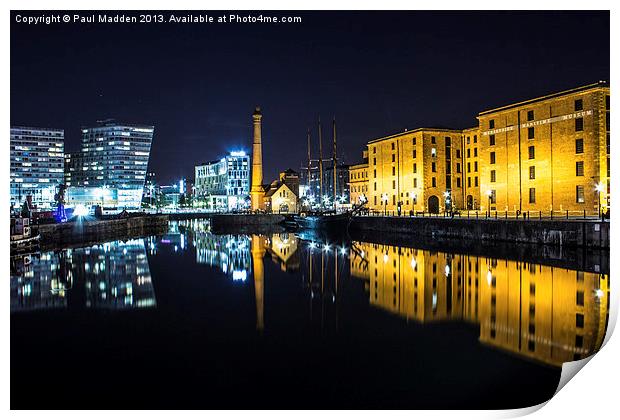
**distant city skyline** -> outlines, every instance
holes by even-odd
[[[297,170],[306,161],[306,130],[312,129],[313,156],[317,156],[317,122],[319,115],[327,122],[335,116],[338,126],[338,150],[351,165],[362,161],[361,151],[368,140],[419,127],[462,129],[475,126],[479,111],[609,78],[609,37],[570,37],[574,33],[609,33],[609,12],[285,12],[281,14],[302,17],[302,23],[281,25],[99,25],[95,24],[39,25],[11,24],[11,125],[64,128],[66,151],[79,149],[81,127],[109,118],[131,123],[156,126],[149,168],[164,183],[193,175],[194,166],[238,150],[251,151],[252,131],[251,113],[257,105],[263,110],[263,159],[265,180],[276,179],[279,172],[289,167]],[[326,125],[323,129],[324,155],[332,134]],[[41,12],[15,12],[11,14],[34,15]]]

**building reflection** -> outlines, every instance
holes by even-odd
[[[82,305],[88,308],[107,309],[130,309],[156,306],[156,302],[144,240],[118,241],[82,248],[43,253],[13,258],[11,262],[11,311],[35,310]]]
[[[607,327],[609,303],[609,276],[527,263],[464,255],[458,255],[401,247],[358,242],[354,242],[350,254],[350,274],[365,281],[370,304],[407,319],[423,323],[440,321],[457,320],[479,324],[482,343],[548,364],[559,366],[563,363],[589,356],[600,348]]]

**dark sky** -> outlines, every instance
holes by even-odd
[[[332,115],[336,115],[340,150],[348,163],[360,162],[363,145],[370,139],[421,126],[461,128],[475,126],[477,112],[507,103],[610,78],[609,12],[262,12],[266,15],[302,16],[301,24],[78,24],[27,25],[15,23],[15,15],[36,16],[41,12],[12,12],[11,35],[11,124],[65,128],[67,152],[79,149],[79,127],[107,118],[156,126],[150,165],[162,183],[193,174],[194,164],[221,157],[226,151],[251,148],[251,113],[257,104],[263,109],[263,146],[265,183],[287,166],[298,170],[306,154],[306,129],[311,126],[316,149],[316,123],[319,113],[324,121],[324,150],[329,148]],[[213,17],[229,13],[213,12]]]

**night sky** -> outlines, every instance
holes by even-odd
[[[257,104],[263,109],[263,157],[266,184],[288,166],[298,170],[306,155],[306,130],[312,128],[314,153],[316,149],[318,115],[323,118],[324,155],[330,150],[332,116],[337,117],[339,150],[348,163],[360,163],[363,146],[370,139],[421,126],[459,128],[476,126],[476,113],[489,108],[610,78],[609,12],[272,12],[263,14],[302,16],[302,23],[280,24],[76,24],[29,25],[15,23],[15,15],[42,15],[38,12],[11,12],[11,124],[65,128],[66,151],[79,150],[80,128],[106,118],[156,126],[149,168],[163,184],[183,176],[193,178],[193,164],[219,158],[228,151],[251,148],[251,114]],[[213,17],[229,13],[213,12]]]

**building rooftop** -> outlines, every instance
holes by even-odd
[[[408,134],[427,131],[440,132],[452,133],[456,132],[460,133],[464,130],[459,129],[439,128],[434,128],[422,127],[411,130],[408,130],[376,139],[369,141],[368,144],[374,143],[386,140]]]
[[[523,106],[537,102],[559,97],[598,88],[609,87],[608,82],[604,81],[599,81],[591,84],[574,88],[567,90],[554,93],[523,101],[513,103],[503,106],[495,108],[480,112],[479,116],[485,115],[502,111],[517,107]]]

